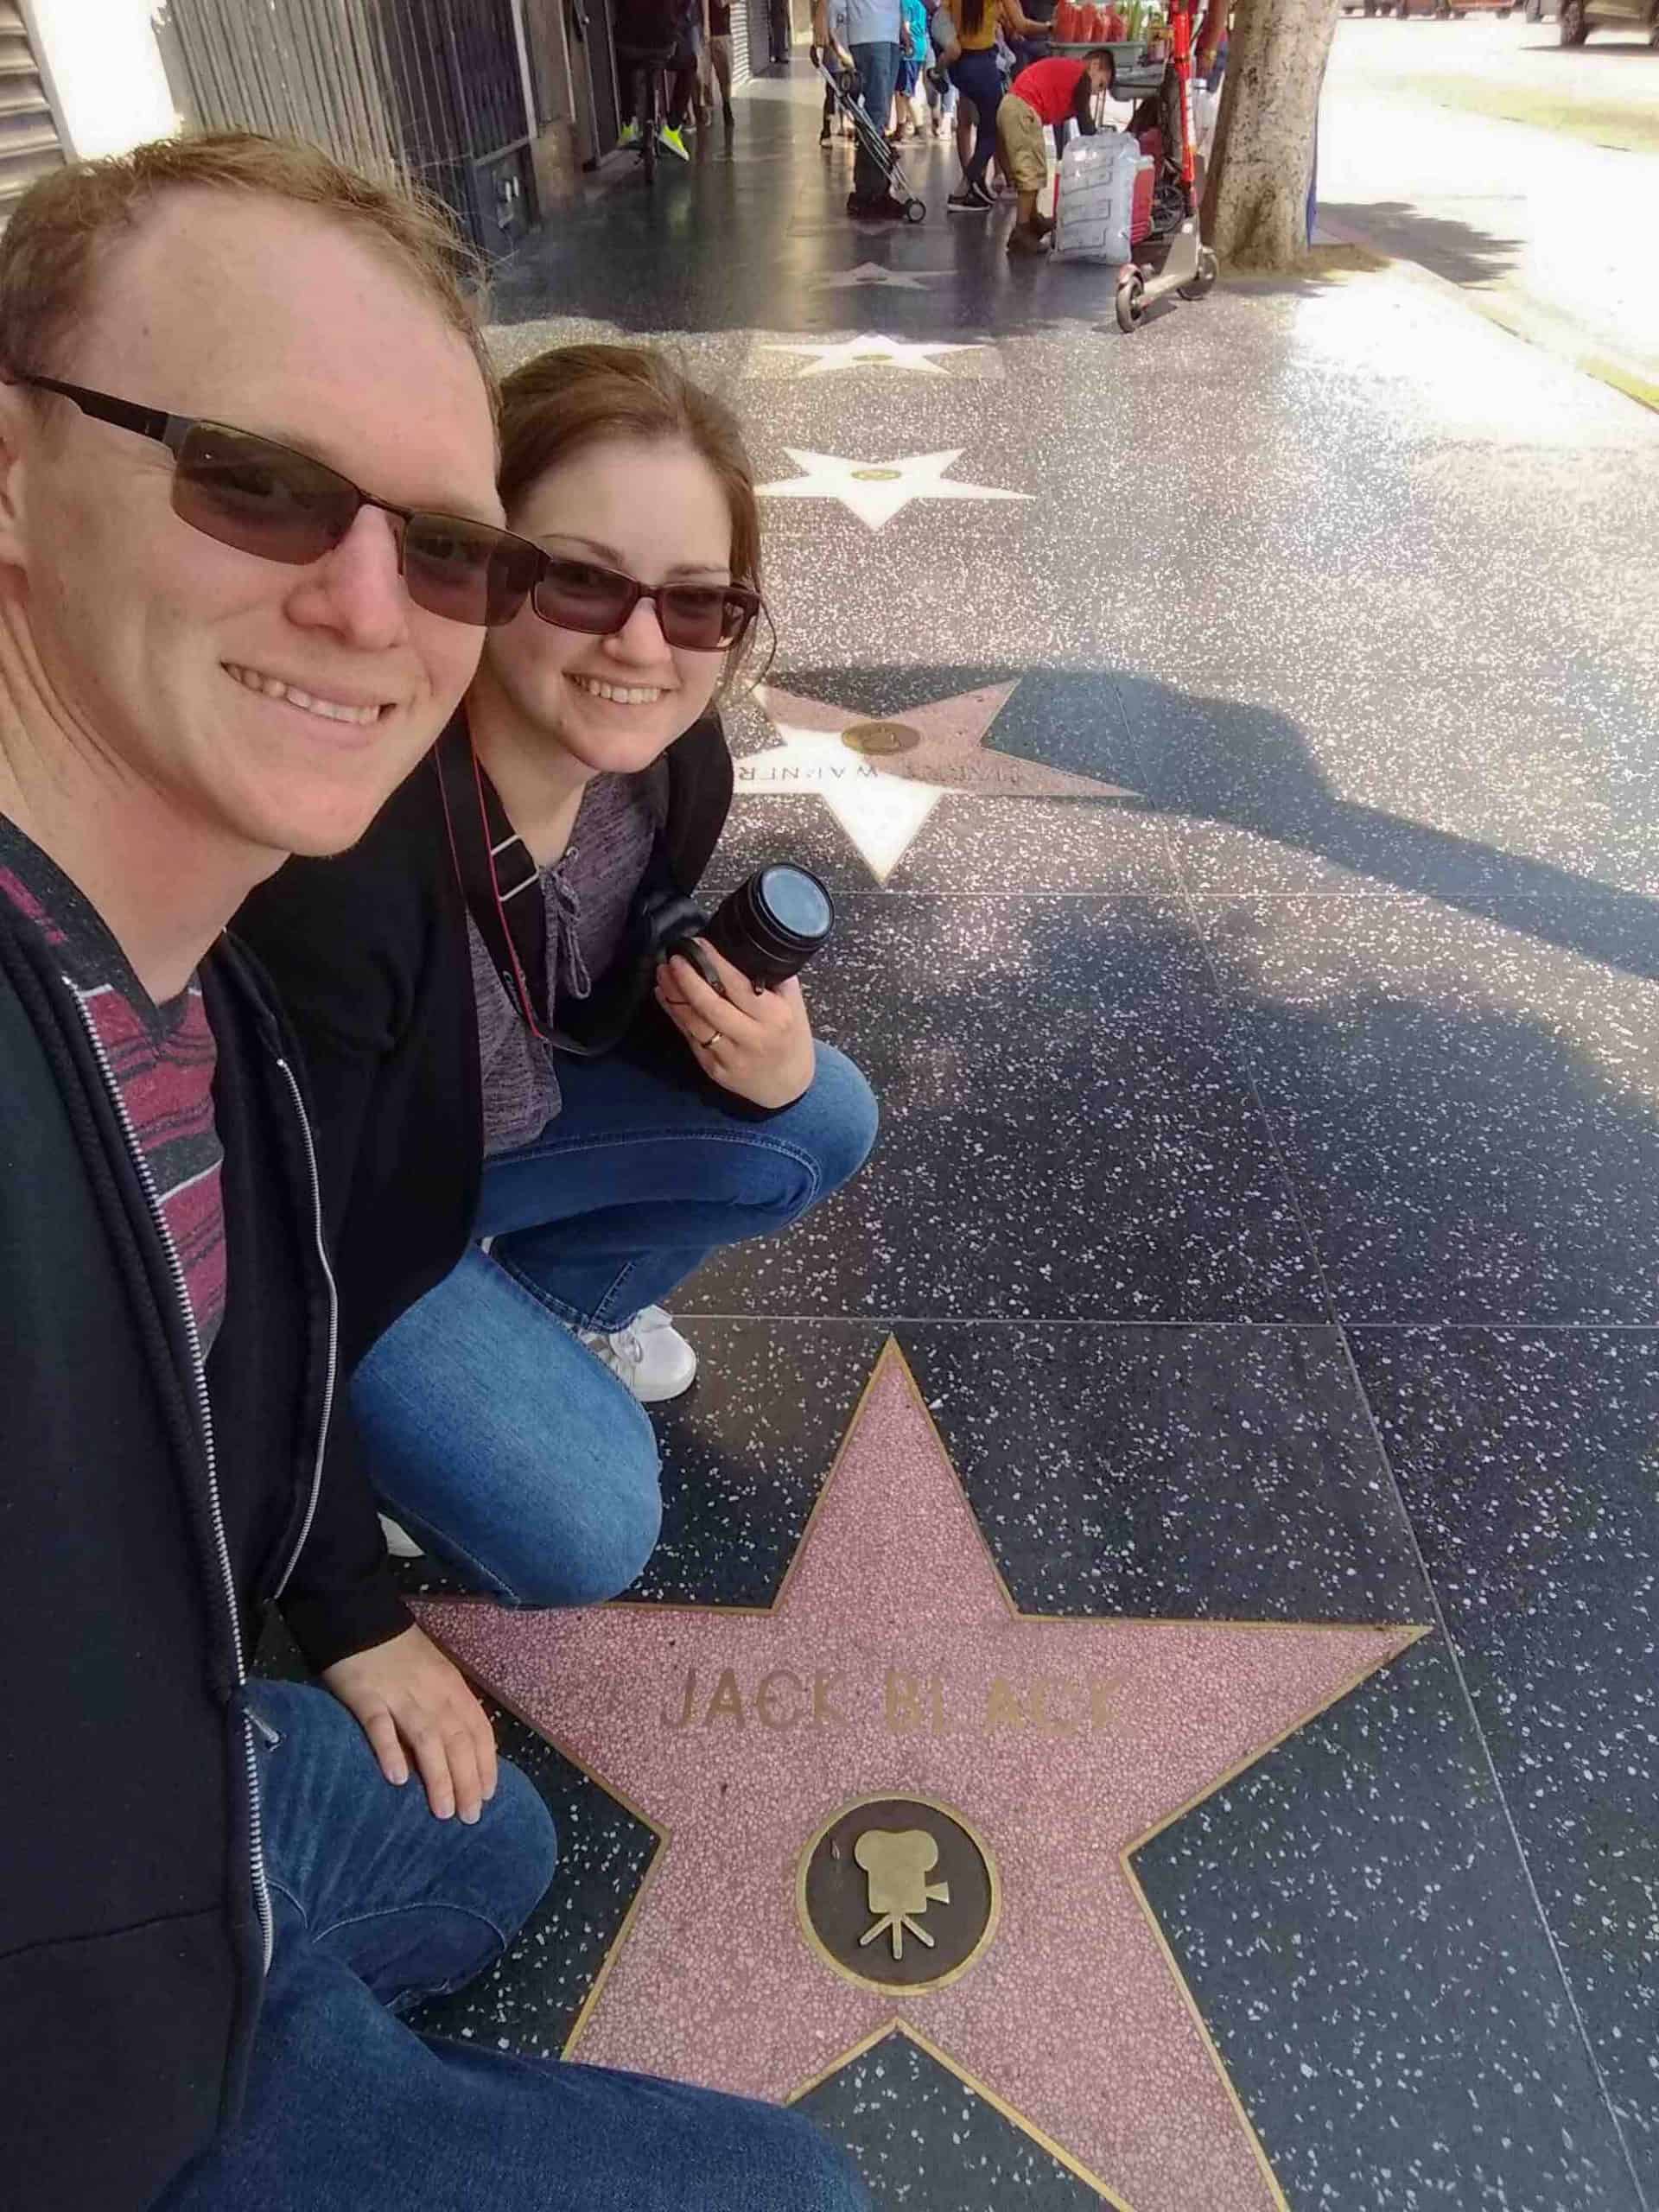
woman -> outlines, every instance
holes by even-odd
[[[996,54],[999,27],[1010,37],[1042,38],[1045,27],[1027,16],[1018,0],[952,0],[951,7],[935,15],[933,36],[940,45],[951,81],[976,118],[972,149],[964,162],[963,183],[946,202],[951,213],[985,213],[996,204],[984,181],[995,149],[995,116],[1004,87]]]
[[[245,909],[238,925],[271,969],[301,1033],[310,1071],[342,1301],[342,1351],[372,1479],[392,1519],[471,1586],[516,1605],[588,1603],[626,1587],[654,1548],[660,1516],[656,1446],[643,1406],[689,1388],[697,1363],[659,1304],[715,1248],[785,1226],[856,1172],[874,1138],[874,1101],[852,1064],[813,1040],[798,982],[761,994],[714,953],[723,997],[680,956],[658,963],[650,920],[694,890],[728,816],[734,771],[711,702],[739,671],[760,605],[758,510],[748,460],[728,411],[651,351],[590,345],[553,350],[508,378],[503,395],[502,497],[511,526],[542,550],[537,581],[518,617],[492,635],[462,714],[351,855],[289,864]]]

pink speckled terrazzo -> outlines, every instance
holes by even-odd
[[[1417,1630],[1027,1618],[1013,1610],[936,1430],[899,1354],[888,1348],[773,1610],[765,1614],[633,1605],[525,1617],[467,1602],[427,1605],[423,1619],[471,1671],[662,1831],[665,1840],[571,2050],[578,2057],[784,2100],[888,2021],[910,2023],[1134,2212],[1252,2212],[1283,2202],[1122,1859],[1128,1848],[1396,1656]],[[988,1951],[957,1983],[921,1994],[878,1993],[848,1982],[807,1943],[796,1913],[800,1852],[823,1822],[849,1801],[876,1795],[923,1795],[959,1809],[987,1840],[1001,1877],[1002,1918]]]

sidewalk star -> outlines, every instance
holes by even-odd
[[[963,448],[872,463],[786,448],[787,457],[805,473],[798,477],[759,486],[763,497],[836,499],[876,532],[915,499],[1012,501],[1029,499],[1030,494],[945,480],[945,473],[962,457]]]
[[[778,732],[780,743],[735,761],[736,788],[742,795],[812,797],[822,800],[858,849],[878,883],[885,883],[944,796],[1094,798],[1133,797],[1125,788],[988,748],[985,736],[1018,686],[1011,682],[934,701],[887,720],[870,720],[856,711],[766,686],[756,696]]]
[[[866,262],[847,272],[817,279],[814,289],[847,289],[869,286],[925,290],[934,280],[931,276],[891,270],[880,264]]]
[[[658,1830],[654,1859],[566,2047],[573,2056],[777,2100],[801,2093],[887,2031],[912,2032],[1040,2135],[1110,2204],[1140,2212],[1273,2212],[1285,2202],[1135,1878],[1136,1850],[1414,1643],[1419,1628],[1042,1618],[1017,1612],[907,1366],[891,1343],[882,1356],[773,1605],[760,1611],[639,1602],[526,1616],[475,1601],[430,1601],[421,1618],[469,1671]],[[827,1834],[875,1807],[851,1854],[870,1870],[868,1899],[946,1943],[962,1873],[931,1885],[930,1840],[971,1832],[995,1864],[996,1908],[956,1934],[969,1948],[954,1978],[918,1987],[871,1985],[873,1946],[852,1936],[852,1973],[806,1934],[808,1879]]]
[[[907,341],[866,333],[842,340],[815,343],[768,344],[760,348],[765,353],[804,357],[810,365],[798,371],[798,380],[848,370],[876,367],[941,377],[949,374],[932,356],[943,353],[972,353],[985,350],[974,344],[942,341]]]

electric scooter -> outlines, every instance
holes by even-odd
[[[1201,241],[1196,181],[1195,132],[1192,99],[1192,12],[1190,0],[1171,0],[1172,63],[1179,88],[1181,149],[1179,171],[1180,217],[1175,227],[1151,232],[1137,249],[1137,257],[1120,268],[1116,296],[1116,311],[1120,329],[1127,334],[1136,330],[1152,304],[1173,294],[1189,301],[1202,298],[1215,284],[1218,268],[1215,253]]]

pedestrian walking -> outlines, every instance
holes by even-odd
[[[964,164],[963,184],[946,203],[952,213],[987,213],[996,204],[984,181],[995,149],[996,113],[1004,91],[996,48],[999,29],[1012,36],[1042,37],[1042,26],[1026,14],[1019,0],[952,0],[957,12],[943,8],[935,15],[933,36],[942,48],[952,82],[974,116],[974,138]]]
[[[734,115],[732,103],[733,53],[731,26],[731,0],[707,0],[708,26],[706,49],[709,74],[719,94],[723,126],[729,139],[734,127]]]
[[[954,130],[959,97],[949,77],[938,49],[933,43],[931,29],[924,79],[931,135],[936,139],[942,137],[948,128]]]
[[[906,42],[900,58],[893,113],[888,130],[889,140],[896,144],[907,136],[920,136],[924,119],[918,112],[918,89],[928,52],[928,22],[926,0],[903,0],[903,17]]]
[[[614,0],[613,34],[619,78],[624,94],[624,119],[618,143],[620,147],[637,146],[643,134],[649,106],[650,76],[664,67],[672,73],[668,109],[657,130],[658,142],[683,162],[690,159],[682,130],[694,96],[696,76],[696,52],[690,31],[687,0]]]

